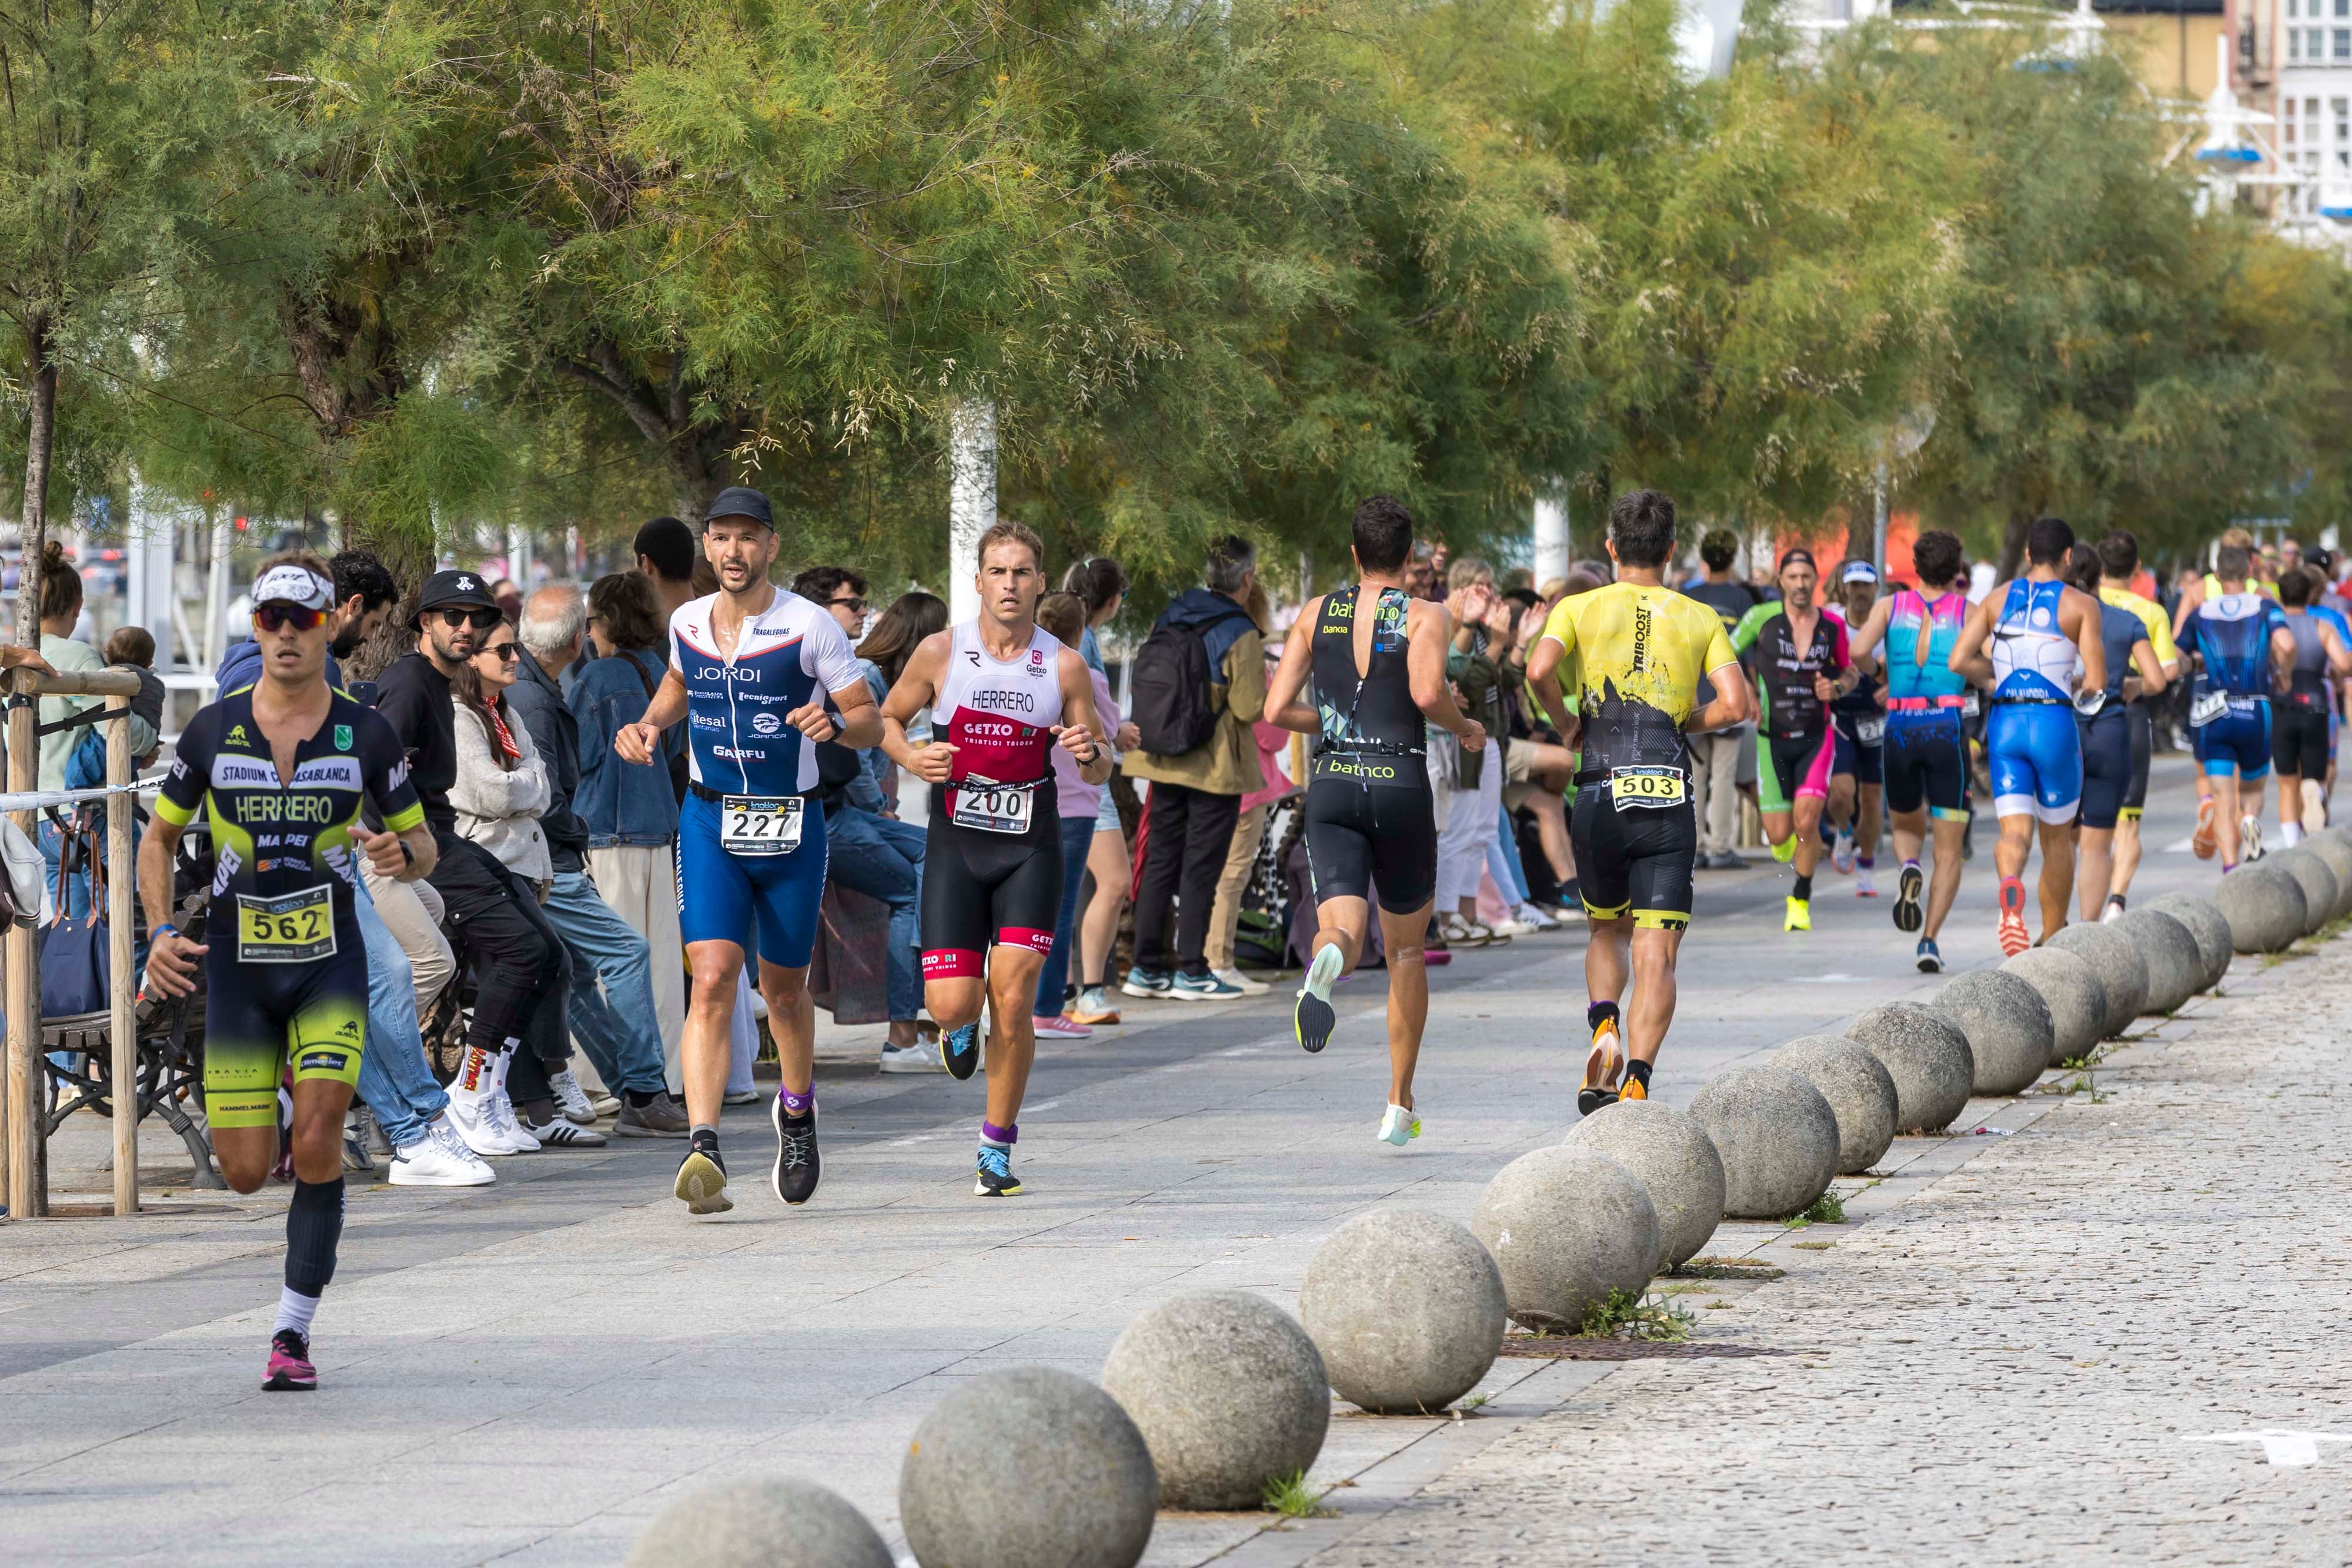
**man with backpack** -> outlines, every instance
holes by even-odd
[[[1150,784],[1139,881],[1136,894],[1134,963],[1122,988],[1128,996],[1199,1000],[1235,1000],[1245,993],[1211,972],[1205,946],[1216,890],[1244,795],[1264,787],[1251,726],[1263,713],[1265,695],[1263,632],[1244,607],[1255,581],[1255,547],[1243,538],[1229,535],[1210,546],[1202,588],[1190,590],[1169,606],[1135,657],[1131,690],[1141,747],[1122,760],[1129,777]],[[1172,908],[1179,912],[1173,961],[1167,940]]]

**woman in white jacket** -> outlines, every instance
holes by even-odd
[[[548,767],[537,752],[527,727],[513,719],[504,695],[517,677],[521,650],[513,629],[502,623],[492,629],[478,650],[451,678],[457,775],[448,792],[459,833],[488,849],[533,897],[517,897],[518,907],[538,922],[557,952],[563,953],[561,938],[536,909],[552,878],[552,862],[540,817],[552,800]],[[595,1147],[606,1142],[604,1134],[566,1119],[555,1107],[561,1082],[571,1077],[569,1028],[563,1008],[543,1005],[534,1017],[528,1051],[514,1053],[510,1094],[524,1131],[540,1144]],[[561,986],[567,994],[572,977],[567,954]]]

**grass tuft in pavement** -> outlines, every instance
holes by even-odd
[[[1832,1188],[1825,1192],[1802,1212],[1784,1218],[1782,1223],[1793,1228],[1816,1224],[1846,1224],[1842,1196]]]
[[[1687,1339],[1697,1321],[1688,1309],[1670,1298],[1619,1289],[1612,1291],[1607,1300],[1591,1308],[1575,1333],[1577,1338],[1619,1338],[1639,1341],[1677,1342]]]
[[[1335,1511],[1321,1506],[1321,1493],[1307,1483],[1303,1470],[1268,1480],[1262,1496],[1265,1510],[1290,1518],[1304,1519],[1332,1516]]]

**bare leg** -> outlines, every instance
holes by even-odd
[[[1423,946],[1432,909],[1428,906],[1402,916],[1382,909],[1381,918],[1389,977],[1387,1015],[1391,1064],[1391,1082],[1389,1103],[1412,1110],[1412,1084],[1427,1015],[1428,989]]]
[[[2301,776],[2280,771],[2277,776],[2279,780],[2279,813],[2282,829],[2294,828],[2299,831],[2301,827],[2303,801]],[[2283,834],[2283,840],[2294,838],[2294,834]]]
[[[1368,925],[1370,901],[1352,896],[1333,898],[1318,904],[1318,930],[1310,946],[1308,964],[1311,969],[1317,953],[1326,946],[1338,947],[1341,959],[1340,974],[1352,972],[1360,957]],[[1425,906],[1420,915],[1424,931],[1430,911]],[[1422,931],[1415,932],[1416,948],[1422,938]]]
[[[2120,818],[2113,837],[2113,862],[2108,890],[2113,897],[2126,895],[2137,868],[2141,853],[2140,817],[2137,812],[2128,811]]]
[[[2068,922],[2068,908],[2075,877],[2074,831],[2071,823],[2040,823],[2042,863],[2039,884],[2043,942],[2063,929]]]
[[[1585,954],[1585,975],[1590,1003],[1621,1003],[1630,977],[1633,920],[1630,915],[1605,920],[1587,914],[1589,939]]]
[[[2080,835],[2078,876],[2080,917],[2086,923],[2098,921],[2103,912],[2107,889],[2113,885],[2114,847],[2118,831],[2084,828]]]
[[[1855,819],[1857,795],[1855,777],[1851,774],[1832,774],[1829,783],[1829,792],[1823,806],[1823,818],[1833,831],[1842,827],[1858,827]]]
[[[1858,855],[1874,858],[1881,832],[1883,785],[1863,784],[1858,787],[1858,822],[1855,833]]]
[[[1965,819],[1937,819],[1933,821],[1934,862],[1929,885],[1923,936],[1934,941],[1956,899],[1963,865],[1962,842],[1966,826]]]
[[[1035,1041],[1031,1005],[1045,956],[1027,948],[999,945],[990,950],[988,983],[992,1023],[986,1054],[987,1120],[1000,1127],[1016,1126],[1034,1059]]]
[[[1794,803],[1793,821],[1798,839],[1793,865],[1799,876],[1811,876],[1816,869],[1822,855],[1821,825],[1824,802],[1820,797],[1801,796]]]
[[[2208,775],[2211,797],[2215,803],[2215,830],[2221,861],[2226,869],[2238,862],[2242,847],[2240,831],[2240,782],[2234,775]]]
[[[2003,879],[2021,877],[2031,856],[2036,821],[2029,812],[1999,817],[1999,836],[1995,852],[1997,872]]]
[[[760,965],[760,988],[768,1009],[769,1029],[777,1049],[782,1086],[796,1094],[808,1093],[814,1083],[814,1003],[807,988],[807,966],[789,968],[762,960]],[[908,1042],[912,1038],[912,1022],[908,1020]]]
[[[1081,915],[1079,949],[1081,967],[1078,981],[1081,989],[1109,978],[1108,970],[1117,944],[1118,925],[1130,875],[1129,857],[1123,835],[1118,831],[1098,831],[1092,836],[1087,863],[1095,879],[1095,893]]]
[[[342,1124],[352,1096],[352,1087],[333,1080],[310,1079],[294,1084],[291,1141],[296,1177],[306,1183],[330,1183],[342,1176]],[[278,1134],[276,1125],[213,1129],[210,1135],[223,1178],[233,1190],[247,1194],[259,1190],[267,1181],[278,1155]]]
[[[718,1126],[731,1058],[733,1011],[739,974],[744,961],[744,949],[733,942],[706,940],[688,944],[687,950],[692,967],[692,991],[680,1044],[680,1071],[689,1122],[694,1125]]]

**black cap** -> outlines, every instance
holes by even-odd
[[[745,517],[773,528],[773,520],[768,498],[760,490],[740,486],[731,486],[720,492],[706,510],[704,521],[706,528],[710,522],[731,517]]]
[[[492,609],[499,608],[490,594],[488,582],[481,573],[454,570],[436,572],[428,578],[420,593],[412,626],[418,624],[425,612],[451,605],[474,605]]]
[[[1812,551],[1803,547],[1793,547],[1782,553],[1778,563],[1778,571],[1785,571],[1791,565],[1800,561],[1819,572]]]

